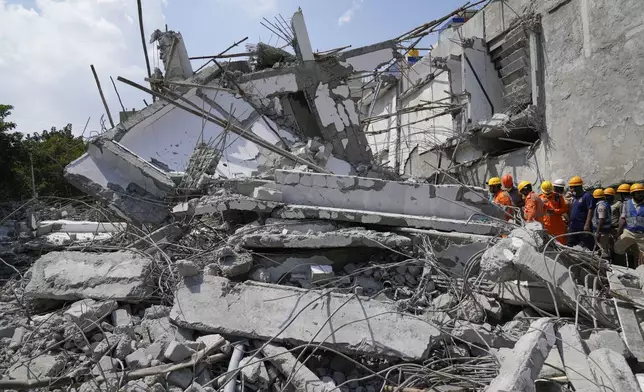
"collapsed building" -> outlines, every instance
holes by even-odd
[[[138,111],[126,113],[118,125],[88,142],[87,152],[65,169],[65,179],[97,200],[32,201],[1,217],[0,256],[10,278],[2,288],[0,306],[0,389],[167,391],[475,391],[644,391],[643,269],[612,266],[590,251],[564,246],[547,235],[539,223],[508,222],[480,186],[488,176],[505,173],[539,182],[543,175],[566,175],[572,170],[600,181],[637,176],[644,162],[637,156],[572,156],[570,140],[601,155],[594,129],[601,120],[612,142],[635,147],[642,139],[633,134],[640,126],[636,98],[622,103],[622,120],[600,108],[609,98],[597,97],[594,87],[608,94],[627,83],[620,78],[637,72],[628,58],[637,55],[640,13],[630,13],[618,26],[613,19],[629,2],[539,1],[491,1],[479,11],[466,6],[393,39],[359,48],[313,53],[302,11],[272,25],[292,47],[292,53],[263,43],[247,46],[247,60],[220,62],[234,56],[221,52],[195,71],[180,32],[156,30],[152,35],[165,69],[151,71],[147,87],[119,77],[122,82],[152,95],[157,101]],[[436,31],[440,37],[428,55],[420,58],[414,50],[420,39]],[[592,77],[619,63],[620,71],[601,80]],[[582,139],[562,127],[566,122],[588,134]],[[595,36],[588,31],[590,24],[612,28]]]

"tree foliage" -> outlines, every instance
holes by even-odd
[[[66,182],[63,177],[64,167],[83,153],[85,148],[83,139],[73,135],[71,123],[60,129],[53,127],[40,133],[26,134],[15,132],[17,125],[7,120],[11,113],[13,106],[0,104],[0,201],[18,200],[32,197],[34,192],[33,184],[37,195],[43,195],[65,197],[80,195],[79,191]],[[32,165],[33,167],[33,183],[32,180]]]

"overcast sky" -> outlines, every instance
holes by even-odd
[[[52,126],[61,127],[71,122],[75,133],[80,134],[89,117],[90,121],[85,137],[101,129],[99,120],[104,111],[90,69],[90,63],[96,68],[111,111],[116,118],[120,107],[109,77],[114,77],[126,109],[143,108],[143,98],[150,99],[116,80],[116,76],[122,76],[143,84],[146,73],[139,31],[136,0],[51,0],[11,1],[0,0],[0,104],[12,104],[15,108],[10,119],[18,124],[18,131],[25,133],[39,132]],[[346,45],[361,46],[392,38],[419,25],[439,17],[462,5],[465,1],[447,0],[212,0],[143,0],[146,43],[153,30],[168,28],[182,33],[190,56],[215,54],[248,35],[248,43],[266,42],[275,45],[285,44],[260,24],[263,17],[271,19],[281,14],[287,20],[301,6],[314,50],[325,50]],[[151,62],[161,68],[154,45],[147,44]],[[243,45],[233,51],[245,51]],[[193,65],[195,69],[201,64],[195,61]]]

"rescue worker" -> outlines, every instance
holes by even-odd
[[[538,222],[543,223],[544,211],[543,201],[539,198],[537,194],[532,190],[532,184],[528,181],[522,181],[518,186],[519,192],[525,197],[524,208],[524,220],[527,222],[537,221]]]
[[[544,181],[541,185],[542,194],[539,196],[543,202],[545,213],[543,220],[544,227],[549,234],[557,239],[560,243],[565,245],[567,241],[567,236],[557,237],[567,232],[567,226],[562,216],[568,211],[567,205],[562,195],[554,191],[553,184],[549,181]]]
[[[592,195],[596,202],[592,220],[592,227],[595,238],[601,249],[601,257],[608,258],[612,255],[611,244],[611,233],[612,229],[610,205],[606,199],[604,190],[600,189],[594,190]]]
[[[512,217],[512,208],[513,204],[510,195],[505,191],[501,189],[502,185],[501,179],[498,177],[493,177],[488,180],[488,188],[491,195],[493,195],[493,203],[503,209],[506,214],[505,219],[509,221]]]
[[[553,184],[554,192],[561,195],[563,198],[565,191],[565,181],[562,179],[556,179]]]
[[[514,185],[513,181],[513,177],[509,174],[505,174],[502,178],[502,184],[503,188],[510,196],[512,200],[514,207],[521,208],[524,206],[524,201],[522,196],[520,192]]]
[[[631,186],[627,183],[623,183],[617,188],[614,202],[611,206],[611,210],[613,230],[613,237],[615,241],[619,235],[619,225],[621,218],[623,205],[630,197],[630,190]],[[628,264],[627,260],[634,260],[638,253],[636,245],[632,245],[624,254],[613,254],[613,263],[618,265],[627,266]]]
[[[615,189],[611,187],[607,187],[609,188],[604,189],[604,194],[607,202],[611,208],[611,224],[614,229],[619,223],[619,218],[622,210],[616,214],[612,207],[616,204],[616,199],[617,193]]]
[[[644,185],[635,182],[630,188],[631,199],[624,202],[618,231],[619,237],[615,244],[615,253],[620,254],[624,254],[629,247],[633,245],[637,245],[639,252],[637,253],[639,258],[638,264],[642,263],[642,256],[641,254],[644,249]]]
[[[569,210],[569,233],[577,233],[579,234],[570,235],[568,241],[568,246],[574,246],[580,244],[591,250],[594,248],[595,242],[592,234],[590,234],[592,228],[591,223],[594,211],[594,201],[592,195],[583,191],[583,181],[579,176],[575,176],[570,179],[568,184],[573,197]]]

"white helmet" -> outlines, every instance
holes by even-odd
[[[558,179],[553,182],[554,187],[560,187],[565,188],[566,184],[564,180],[562,179]]]

